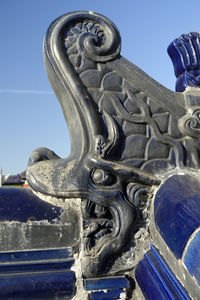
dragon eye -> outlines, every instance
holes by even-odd
[[[95,184],[108,185],[112,185],[115,181],[115,177],[107,171],[102,169],[96,169],[92,172],[91,176]]]

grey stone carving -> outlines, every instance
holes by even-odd
[[[136,257],[143,242],[148,239],[148,214],[153,190],[160,184],[160,174],[175,168],[199,168],[199,146],[196,138],[200,133],[199,108],[196,108],[189,114],[183,94],[170,91],[155,81],[134,65],[120,55],[121,42],[120,35],[114,24],[104,16],[89,12],[78,12],[64,15],[51,24],[46,35],[44,46],[44,54],[46,71],[54,91],[60,103],[70,132],[71,142],[71,155],[65,159],[60,158],[53,152],[45,148],[36,149],[31,155],[27,172],[27,180],[32,189],[45,195],[67,199],[80,197],[82,201],[83,238],[84,244],[82,263],[84,276],[89,277],[111,273],[116,273],[134,265],[127,265],[129,254]]]

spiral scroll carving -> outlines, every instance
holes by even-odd
[[[179,122],[179,127],[182,132],[183,133],[188,135],[192,137],[199,137],[200,135],[200,109],[196,109],[192,114],[193,115],[186,115],[181,118]]]
[[[97,62],[105,62],[114,59],[120,52],[121,46],[121,42],[120,35],[117,29],[114,24],[110,22],[107,18],[91,13],[91,14],[84,18],[84,15],[80,17],[80,21],[74,24],[73,22],[69,26],[64,33],[63,40],[64,38],[64,44],[67,51],[68,55],[74,54],[78,54],[91,60]]]

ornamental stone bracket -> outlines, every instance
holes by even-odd
[[[115,25],[104,16],[91,12],[74,12],[62,16],[54,21],[48,29],[44,43],[44,58],[47,75],[60,104],[69,129],[71,141],[71,154],[65,159],[58,157],[51,149],[39,148],[32,152],[26,174],[29,185],[37,197],[53,205],[74,213],[76,222],[70,217],[72,236],[76,231],[76,240],[68,238],[67,247],[71,247],[71,254],[75,260],[73,268],[76,277],[74,299],[198,299],[200,279],[200,272],[192,264],[191,254],[198,249],[197,242],[199,235],[200,179],[199,175],[200,99],[200,67],[200,38],[198,33],[191,33],[180,37],[170,44],[168,50],[173,62],[177,79],[176,92],[172,92],[155,81],[137,67],[120,55],[121,41],[119,32]]]

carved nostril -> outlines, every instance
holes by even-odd
[[[42,148],[38,148],[32,152],[32,153],[29,160],[28,166],[30,166],[40,161],[50,160],[54,159],[58,159],[60,157],[58,156],[52,151],[46,148],[40,147]]]
[[[39,153],[37,152],[33,152],[31,155],[30,159],[32,162],[36,162],[40,160],[40,158],[41,158]]]
[[[30,158],[29,161],[28,165],[30,166],[40,161],[49,160],[49,159],[48,157],[43,155],[39,152],[36,152],[36,151],[32,153]]]
[[[41,161],[41,156],[39,152],[34,151],[31,155],[29,159],[28,166],[31,166],[36,163],[40,161]]]

